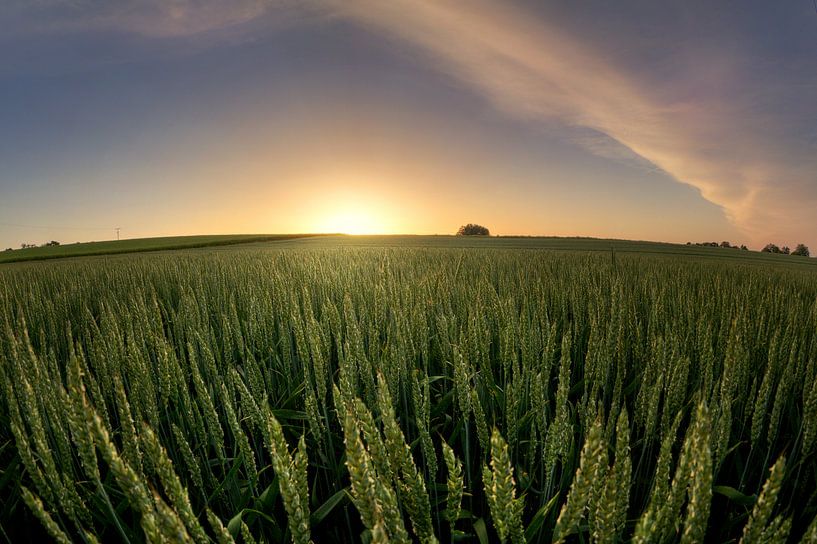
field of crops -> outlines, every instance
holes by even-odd
[[[515,542],[817,542],[817,272],[664,256],[478,248],[289,247],[269,250],[237,249],[0,266],[0,538],[8,542],[111,542]]]

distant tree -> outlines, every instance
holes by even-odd
[[[781,252],[780,248],[776,245],[772,243],[768,243],[761,251],[761,252],[772,253],[781,253]]]
[[[809,248],[805,245],[801,243],[796,246],[795,250],[791,252],[791,255],[809,257],[810,253]]]
[[[742,250],[747,251],[748,249],[749,248],[745,245],[741,245],[740,248]]]
[[[725,248],[730,248],[732,247],[729,241],[723,241],[720,243],[720,247]]]
[[[781,253],[788,255],[790,254],[790,248],[787,246],[783,246],[781,249]]]
[[[476,224],[472,224],[470,223],[460,227],[456,235],[462,236],[481,235],[487,236],[490,234],[489,229],[483,226]]]
[[[13,251],[13,248],[9,247],[10,248],[6,248],[5,251]]]
[[[43,245],[47,246],[59,246],[60,244],[60,242],[52,240],[52,241],[49,242]]]

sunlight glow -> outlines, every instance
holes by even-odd
[[[299,200],[300,206],[292,208],[301,232],[326,233],[338,233],[355,235],[376,234],[390,234],[405,232],[404,218],[406,213],[405,206],[396,206],[397,202],[405,203],[404,195],[395,194],[392,190],[384,190],[384,186],[372,180],[377,178],[367,172],[358,171],[346,172],[337,169],[330,173],[322,172],[313,179],[303,180],[300,186],[308,187]]]
[[[383,219],[364,206],[351,206],[341,205],[336,208],[329,206],[327,210],[316,219],[316,224],[312,231],[317,232],[350,234],[354,235],[383,233],[388,230],[385,226]]]

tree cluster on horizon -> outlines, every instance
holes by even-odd
[[[38,245],[37,244],[23,243],[20,246],[21,249],[28,249],[40,247],[45,247],[60,246],[60,241],[51,240],[51,241]],[[10,251],[14,249],[11,248],[7,248],[6,251]]]
[[[773,243],[769,243],[760,250],[760,252],[798,256],[810,257],[810,250],[805,244],[799,243],[793,251],[787,246],[779,246]],[[733,245],[728,241],[719,242],[687,242],[686,245],[690,246],[692,245],[706,247],[716,247],[745,250],[749,250],[746,245]]]
[[[489,236],[490,232],[488,228],[474,223],[470,223],[460,227],[456,234],[459,236],[471,236],[476,235],[485,236]]]
[[[719,243],[717,242],[687,242],[686,246],[687,245],[693,245],[705,247],[718,247],[744,250],[748,250],[748,247],[745,245],[733,245],[728,241],[723,241]]]
[[[780,247],[772,243],[768,243],[760,252],[799,256],[810,257],[810,250],[806,245],[801,243],[796,246],[794,250],[790,250],[789,246],[785,246]]]

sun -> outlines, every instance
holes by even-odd
[[[303,232],[328,233],[337,233],[355,235],[393,234],[402,227],[403,210],[397,207],[395,197],[384,193],[382,188],[374,188],[360,180],[366,178],[362,175],[344,175],[337,173],[332,177],[311,184],[308,194],[302,200],[302,206],[298,222],[303,225]]]
[[[375,214],[368,210],[360,208],[354,208],[331,212],[321,220],[319,231],[330,233],[340,233],[353,235],[376,234],[383,231],[383,226],[382,222]]]

